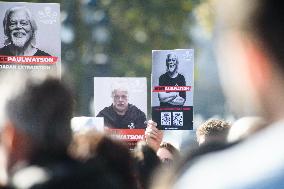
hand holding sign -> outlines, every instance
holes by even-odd
[[[163,131],[157,129],[157,123],[151,120],[150,119],[147,123],[147,127],[145,131],[145,138],[146,142],[150,147],[156,151],[157,151],[162,141],[163,137]]]

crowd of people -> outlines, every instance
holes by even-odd
[[[229,102],[241,118],[233,123],[220,119],[210,119],[200,125],[196,131],[196,141],[199,145],[186,151],[180,151],[171,144],[163,140],[163,131],[157,129],[157,123],[151,120],[147,121],[145,128],[145,140],[138,142],[135,149],[130,151],[124,143],[101,133],[91,130],[84,133],[72,133],[70,123],[73,113],[74,99],[69,85],[60,79],[34,73],[29,75],[21,73],[9,72],[1,74],[0,85],[1,90],[0,107],[1,140],[0,157],[0,178],[1,188],[22,189],[77,188],[128,189],[168,188],[175,189],[186,188],[235,189],[255,189],[284,188],[283,174],[284,164],[284,152],[280,146],[284,140],[282,103],[284,95],[283,36],[283,5],[280,1],[258,0],[247,1],[243,0],[223,0],[217,8],[217,51],[219,66],[225,92]],[[113,91],[114,100],[122,101],[127,98],[127,91]],[[125,113],[123,108],[130,105],[121,101],[115,108]]]
[[[224,150],[234,145],[248,137],[247,133],[254,133],[265,127],[262,119],[254,117],[242,118],[255,121],[237,121],[236,125],[242,124],[245,129],[235,132],[232,128],[237,127],[223,120],[215,119],[208,120],[198,127],[196,134],[196,140],[199,144],[198,148],[193,148],[186,154],[181,152],[170,143],[163,141],[163,131],[157,129],[157,123],[151,120],[147,121],[145,132],[145,140],[138,142],[134,150],[130,150],[125,143],[92,129],[82,132],[72,133],[70,125],[73,109],[73,99],[72,92],[66,83],[56,78],[36,74],[12,73],[2,74],[0,85],[4,90],[1,100],[1,123],[2,127],[1,134],[1,180],[2,188],[119,188],[144,189],[164,186],[169,188],[173,185],[177,175],[182,176],[197,158],[213,151]],[[239,140],[235,138],[234,143],[229,143],[227,139],[231,131],[237,133]]]

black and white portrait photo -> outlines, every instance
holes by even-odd
[[[3,20],[3,25],[5,37],[5,43],[4,41],[5,46],[0,49],[0,55],[21,56],[49,56],[51,55],[41,50],[36,47],[36,37],[37,25],[30,11],[27,7],[23,6],[16,6],[6,10],[4,19]]]
[[[184,76],[178,72],[179,63],[178,56],[174,53],[170,53],[168,54],[167,54],[165,63],[166,67],[166,73],[162,74],[159,78],[159,86],[186,86],[186,82]],[[186,100],[186,92],[184,91],[180,91],[178,92],[159,92],[158,95],[160,102],[160,106],[183,106]]]
[[[157,122],[160,129],[171,130],[185,130],[192,129],[193,101],[194,68],[194,53],[193,49],[178,49],[174,50],[152,50],[152,98],[151,102],[152,106],[152,116],[153,120]]]
[[[0,52],[1,60],[0,69],[12,69],[19,70],[23,69],[38,70],[48,70],[51,68],[58,71],[60,70],[61,44],[60,35],[60,8],[59,4],[53,3],[34,3],[4,2],[0,2],[0,19],[2,23],[0,30]]]
[[[147,91],[146,78],[114,77],[94,77],[94,106],[96,117],[103,117],[105,127],[116,129],[145,129],[146,127],[145,120],[146,122],[147,108]]]

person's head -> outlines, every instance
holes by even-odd
[[[282,1],[259,0],[253,0],[249,1],[243,0],[232,0],[228,1],[224,0],[219,3],[217,19],[217,51],[220,75],[222,80],[224,89],[232,108],[241,115],[262,115],[274,121],[283,118],[283,108],[282,104],[284,95],[284,83],[284,55],[283,51],[284,47],[284,29],[283,24],[284,16],[283,11],[284,5]]]
[[[9,77],[5,77],[1,78],[1,83],[0,87],[3,92],[0,104],[1,106],[1,118],[0,122],[2,130],[1,134],[1,138],[7,157],[9,169],[16,164],[23,161],[29,163],[39,156],[44,156],[45,153],[54,156],[66,154],[68,146],[71,140],[71,133],[70,120],[72,116],[73,108],[73,99],[70,91],[59,79],[53,78],[35,78],[22,74],[17,75],[10,73]]]
[[[166,64],[167,68],[167,72],[171,73],[172,74],[176,73],[178,69],[178,59],[177,55],[173,53],[169,53],[168,55],[167,53]]]
[[[174,159],[179,157],[179,150],[176,148],[171,144],[167,142],[162,142],[160,145],[160,146],[157,152],[157,156],[159,157],[161,161],[167,163],[167,161],[170,162],[174,162],[172,161],[176,160]]]
[[[104,167],[106,173],[107,171],[109,176],[113,176],[113,181],[119,183],[118,188],[121,186],[124,186],[124,188],[133,188],[137,185],[137,181],[135,176],[135,163],[131,153],[127,145],[123,142],[109,137],[94,130],[91,130],[85,133],[78,133],[74,135],[73,141],[70,146],[70,151],[73,156],[84,162],[88,162],[90,164],[99,164]]]
[[[199,144],[200,145],[209,144],[207,143],[215,142],[226,143],[229,130],[231,126],[229,123],[223,120],[215,119],[209,119],[197,128],[196,133],[197,141]]]
[[[144,141],[139,141],[133,151],[133,155],[135,159],[136,163],[138,178],[141,184],[142,188],[149,188],[150,183],[152,182],[153,176],[153,175],[158,167],[159,167],[161,162],[155,151]]]
[[[119,88],[112,90],[113,106],[114,110],[120,115],[124,115],[128,108],[128,93],[127,89]]]
[[[7,38],[6,42],[4,43],[8,44],[12,44],[15,47],[19,48],[23,48],[34,43],[35,43],[35,33],[37,29],[37,27],[36,23],[33,18],[31,12],[25,7],[12,7],[6,11],[5,16],[3,21],[4,33]]]

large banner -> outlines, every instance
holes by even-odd
[[[176,50],[153,50],[152,53],[152,118],[158,125],[159,129],[166,130],[193,130],[193,99],[194,69],[194,49],[178,49]]]
[[[42,72],[60,76],[61,68],[61,50],[60,27],[60,5],[55,3],[36,3],[4,2],[0,2],[0,18],[1,22],[0,31],[0,71],[11,70],[29,72]]]

